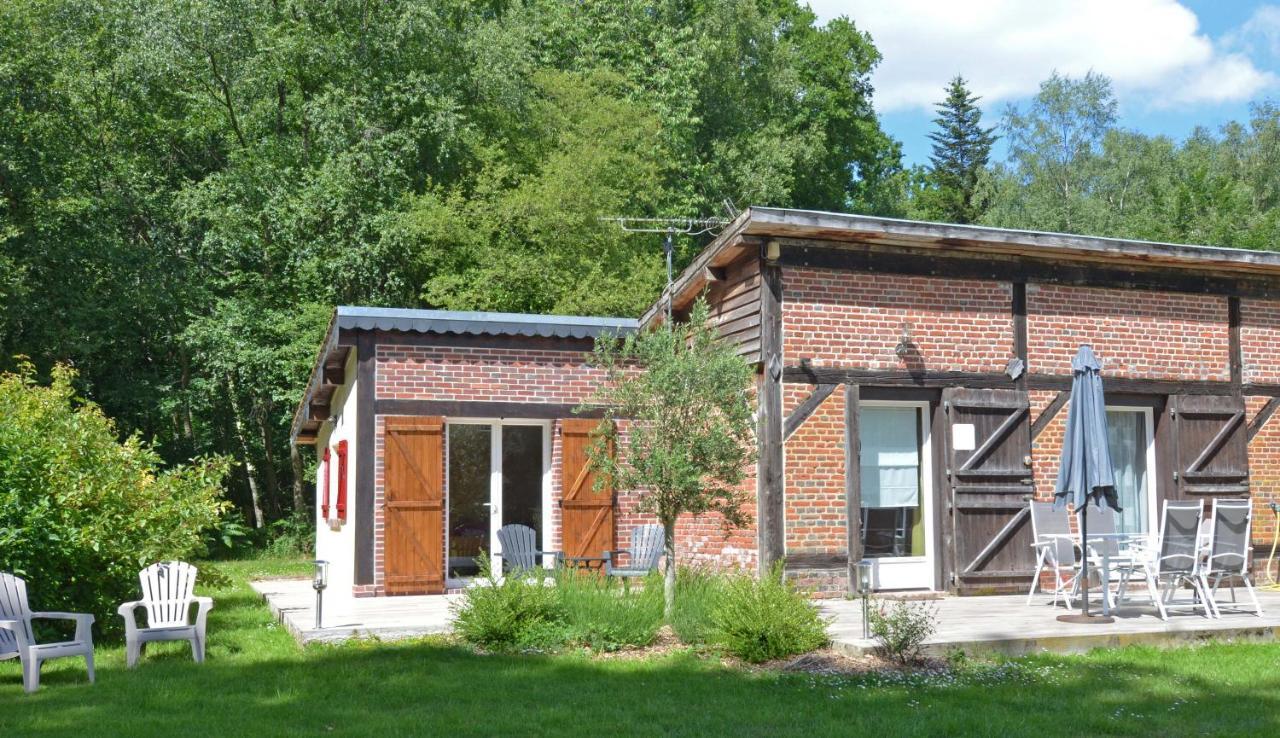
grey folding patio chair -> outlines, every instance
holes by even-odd
[[[211,598],[193,594],[199,569],[188,563],[179,561],[158,562],[139,572],[142,599],[121,604],[116,611],[124,620],[126,631],[126,664],[129,669],[135,667],[147,643],[165,641],[187,641],[191,644],[193,660],[202,664],[205,658],[207,617],[214,604]],[[142,608],[146,615],[145,626],[140,627],[137,621],[137,608]],[[190,611],[193,604],[197,606],[197,615],[192,623]]]
[[[34,693],[39,687],[41,663],[52,658],[81,656],[85,659],[89,683],[95,682],[94,657],[91,629],[95,617],[91,614],[56,612],[32,612],[29,607],[25,580],[13,575],[0,572],[0,660],[18,658],[22,666],[23,686],[27,693]],[[70,620],[75,622],[75,632],[70,640],[50,643],[36,643],[31,621],[36,619],[55,620]]]
[[[1033,540],[1032,547],[1036,549],[1037,557],[1036,571],[1028,595],[1027,604],[1031,605],[1043,572],[1050,569],[1055,577],[1051,604],[1056,605],[1060,596],[1069,612],[1071,609],[1071,597],[1074,593],[1079,572],[1076,561],[1078,545],[1072,536],[1068,510],[1064,507],[1056,510],[1053,502],[1031,501],[1029,506]]]
[[[1155,550],[1134,558],[1132,564],[1122,568],[1117,603],[1123,603],[1128,582],[1134,574],[1141,574],[1146,581],[1151,599],[1162,619],[1167,619],[1169,609],[1200,609],[1206,617],[1213,617],[1205,574],[1200,562],[1199,529],[1203,514],[1203,501],[1186,502],[1166,500],[1163,506],[1159,539]],[[1191,586],[1191,598],[1179,602],[1177,595],[1184,584]]]
[[[664,546],[664,532],[661,525],[651,524],[636,527],[632,529],[630,548],[604,552],[604,569],[607,576],[630,578],[643,577],[657,569]],[[626,566],[617,566],[621,553],[627,556]]]
[[[1115,606],[1116,598],[1110,587],[1111,581],[1104,581],[1104,572],[1122,572],[1134,564],[1134,555],[1130,549],[1115,537],[1117,533],[1117,515],[1115,510],[1090,504],[1088,511],[1088,533],[1091,541],[1086,544],[1089,557],[1089,573],[1096,576],[1101,590],[1111,606]]]
[[[559,552],[541,550],[537,548],[537,534],[535,530],[522,524],[510,524],[500,528],[497,535],[501,548],[501,554],[504,571],[526,571],[543,567],[543,556],[554,556],[558,562],[561,556]]]
[[[1222,604],[1218,601],[1217,590],[1225,580],[1230,588],[1232,609],[1238,609],[1234,580],[1240,579],[1252,603],[1252,612],[1260,616],[1264,613],[1255,593],[1248,573],[1252,504],[1249,499],[1214,499],[1212,504],[1209,531],[1209,549],[1207,558],[1203,563],[1205,580],[1209,589],[1210,603],[1216,616],[1221,617]]]

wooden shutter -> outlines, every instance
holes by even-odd
[[[330,501],[330,478],[331,474],[330,467],[330,449],[327,445],[323,452],[320,470],[321,475],[322,499],[321,504],[322,520],[327,520],[329,517]]]
[[[385,586],[388,594],[427,594],[444,592],[443,545],[443,439],[444,423],[441,417],[392,417],[386,419],[384,445],[384,478]]]
[[[976,593],[1023,588],[1034,572],[1035,559],[1031,547],[1028,501],[1033,493],[1030,448],[1029,402],[1026,392],[1018,390],[949,388],[942,393],[946,415],[946,474],[950,490],[952,537],[953,586],[959,593]],[[958,425],[973,425],[974,448],[959,451],[953,447]]]
[[[599,557],[606,551],[614,549],[614,509],[613,490],[607,484],[595,489],[595,475],[590,466],[587,451],[593,441],[590,435],[601,421],[592,419],[566,419],[561,421],[562,547],[565,555]]]
[[[1169,406],[1173,422],[1174,494],[1175,499],[1195,499],[1206,496],[1248,496],[1248,480],[1247,435],[1244,398],[1232,396],[1177,395],[1170,398]]]

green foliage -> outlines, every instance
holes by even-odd
[[[665,530],[666,574],[664,586],[667,616],[672,616],[675,593],[675,522],[681,514],[717,513],[729,525],[744,525],[742,479],[754,458],[751,392],[754,372],[733,346],[719,340],[705,300],[698,299],[687,322],[666,321],[656,329],[635,333],[620,341],[598,340],[594,350],[594,362],[606,371],[606,377],[582,408],[601,407],[605,414],[587,454],[598,473],[596,484],[611,482],[615,489],[638,490],[640,510],[655,514]]]
[[[654,239],[624,235],[600,216],[722,215],[724,202],[889,212],[895,205],[899,149],[881,130],[871,104],[870,74],[879,57],[868,36],[845,19],[819,25],[810,9],[794,0],[472,2],[468,0],[306,3],[295,0],[13,0],[0,4],[0,357],[27,353],[44,375],[60,360],[80,367],[77,389],[100,404],[125,433],[141,432],[171,464],[202,454],[232,455],[238,462],[228,485],[238,513],[258,530],[307,506],[301,465],[289,457],[286,433],[333,304],[637,314],[663,284],[662,255]],[[682,239],[677,260],[686,264],[701,243]]]
[[[652,643],[663,621],[662,581],[659,575],[653,574],[641,581],[625,583],[612,579],[561,569],[555,575],[555,592],[565,616],[563,634],[567,643],[604,651],[612,651],[624,647],[643,647]]]
[[[508,576],[500,577],[492,571],[491,561],[486,555],[480,562],[481,570],[478,583],[466,589],[463,597],[454,607],[454,631],[467,642],[489,650],[502,651],[552,647],[564,642],[566,614],[555,587],[543,577]]]
[[[977,104],[980,98],[970,92],[962,76],[956,76],[947,87],[947,97],[936,105],[937,118],[933,121],[938,130],[930,133],[929,138],[933,142],[930,166],[927,174],[929,187],[922,192],[925,217],[946,222],[966,224],[976,222],[986,210],[989,187],[985,187],[991,148],[996,139],[993,129],[981,125],[981,111]]]
[[[889,603],[875,602],[869,610],[870,631],[873,637],[880,645],[881,652],[889,658],[901,664],[912,663],[921,657],[924,642],[937,631],[937,607],[928,602],[913,602],[906,600],[896,600]]]
[[[672,629],[682,642],[693,645],[707,645],[714,642],[715,636],[712,614],[726,582],[724,575],[705,568],[695,567],[679,567],[677,575],[675,607],[669,620]]]
[[[783,576],[779,564],[768,575],[758,577],[748,574],[733,575],[727,578],[712,610],[711,617],[716,642],[732,654],[752,664],[816,650],[828,644],[825,624],[817,608],[803,592],[797,591]]]
[[[190,464],[162,471],[158,454],[133,436],[120,443],[114,425],[97,406],[77,399],[72,388],[75,372],[64,366],[54,367],[52,385],[37,385],[31,365],[22,365],[18,373],[0,374],[0,569],[27,579],[34,609],[92,612],[100,628],[118,629],[117,604],[138,597],[138,570],[159,560],[190,559],[204,553],[204,532],[216,525],[225,508],[220,487],[230,462],[222,457],[198,458]]]

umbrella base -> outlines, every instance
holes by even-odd
[[[1075,614],[1066,614],[1058,616],[1056,619],[1061,622],[1079,624],[1107,624],[1116,622],[1114,617],[1101,615],[1081,613]]]

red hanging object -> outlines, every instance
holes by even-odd
[[[347,470],[348,440],[340,440],[336,448],[338,458],[336,514],[339,520],[345,522],[347,518]]]
[[[323,477],[322,486],[322,500],[321,505],[322,519],[327,520],[329,516],[330,500],[330,486],[329,482],[330,476],[329,464],[330,456],[330,449],[326,447],[322,456],[321,473]]]

